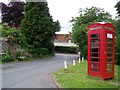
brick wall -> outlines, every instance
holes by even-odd
[[[55,42],[69,42],[71,40],[72,42],[72,38],[70,34],[56,34],[54,38],[55,40]]]

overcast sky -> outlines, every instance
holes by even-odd
[[[50,13],[53,17],[54,20],[59,20],[60,23],[62,28],[61,27],[61,32],[58,33],[68,33],[68,31],[71,31],[70,23],[69,20],[71,20],[71,17],[75,17],[78,16],[79,9],[82,8],[87,8],[85,7],[91,8],[93,6],[101,8],[104,8],[104,10],[110,12],[110,13],[113,17],[114,19],[116,15],[117,17],[116,13],[116,9],[114,7],[118,1],[120,1],[120,0],[46,0],[48,2],[48,6],[50,11]],[[10,0],[0,0],[1,1],[6,3]]]

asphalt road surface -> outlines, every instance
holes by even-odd
[[[25,62],[12,63],[4,64],[2,66],[2,88],[56,88],[56,87],[51,77],[52,73],[63,68],[64,68],[64,61],[67,61],[67,64],[72,64],[72,60],[78,58],[78,55],[70,54],[61,54],[57,53],[54,57],[52,57],[44,59],[37,60]]]

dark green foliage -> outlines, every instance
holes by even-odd
[[[51,52],[52,54],[54,49],[53,40],[53,36],[57,30],[58,31],[60,28],[59,23],[58,21],[54,22],[53,21],[52,16],[50,16],[49,9],[47,6],[47,2],[27,2],[24,9],[25,11],[25,18],[23,20],[21,26],[22,24],[22,32],[25,37],[26,37],[26,41],[29,46],[29,52],[34,55],[37,56],[35,55],[41,56],[41,48],[45,48],[48,50],[46,50],[47,52],[45,53]]]
[[[118,34],[116,34],[115,43],[115,63],[118,65],[120,65],[120,32],[118,36]]]
[[[44,55],[47,55],[49,52],[50,51],[46,48],[36,48],[34,49],[33,49],[31,53],[32,53],[34,57],[40,57]]]
[[[95,22],[103,22],[101,21],[108,22],[112,22],[113,20],[111,19],[111,15],[107,12],[106,12],[102,9],[95,7],[91,7],[93,8],[80,9],[80,13],[79,11],[80,15],[78,17],[74,18],[73,17],[71,21],[73,24],[73,29],[72,27],[73,32],[72,35],[74,42],[76,42],[79,46],[79,51],[81,52],[81,56],[88,58],[87,57],[87,36],[88,26]]]
[[[115,63],[116,65],[120,65],[120,50],[118,53],[116,50],[115,55]]]
[[[46,48],[42,48],[40,49],[41,55],[47,55],[48,53],[48,49]]]
[[[118,18],[115,24],[115,61],[116,59],[115,63],[119,65],[120,65],[120,17],[119,19],[120,15],[120,1],[118,2],[117,3],[115,6],[118,16]]]
[[[79,47],[72,47],[60,46],[55,46],[55,51],[59,53],[73,53],[73,54],[77,53],[77,48]]]

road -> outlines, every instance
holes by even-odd
[[[78,58],[78,55],[70,54],[61,54],[57,53],[54,57],[52,57],[44,59],[37,60],[24,62],[13,63],[3,64],[2,67],[2,88],[56,88],[56,87],[51,77],[52,73],[63,68],[64,68],[64,62],[66,59],[67,63],[68,64],[72,64],[72,60]]]

